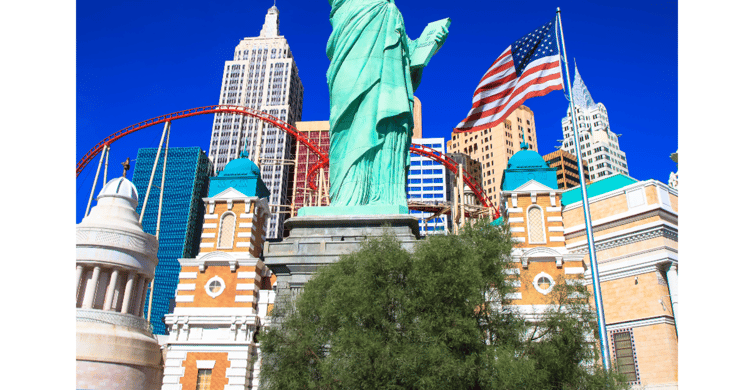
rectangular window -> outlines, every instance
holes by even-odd
[[[196,390],[210,390],[210,381],[211,377],[212,369],[198,369]]]
[[[639,376],[637,370],[635,357],[633,337],[630,331],[620,331],[612,334],[613,342],[613,349],[615,353],[617,369],[620,373],[625,375],[628,380],[632,384],[639,384]]]

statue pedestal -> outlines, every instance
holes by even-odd
[[[412,251],[420,236],[418,220],[409,214],[391,214],[389,215],[334,215],[316,216],[312,215],[292,217],[285,222],[286,226],[290,231],[290,235],[280,242],[266,242],[264,249],[264,262],[273,271],[277,278],[277,289],[275,302],[276,306],[295,296],[313,275],[319,267],[337,262],[340,256],[357,251],[360,247],[360,243],[367,238],[380,236],[386,231],[393,233],[405,249]],[[330,207],[319,207],[324,210]]]

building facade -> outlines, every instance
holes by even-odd
[[[274,6],[268,10],[259,37],[244,38],[235,48],[233,60],[225,61],[219,104],[245,106],[267,113],[291,124],[301,119],[303,98],[303,88],[291,50],[284,36],[280,35],[279,24],[279,10]],[[215,115],[209,152],[209,157],[217,171],[222,170],[227,162],[238,157],[245,147],[252,159],[262,169],[262,178],[271,192],[270,205],[273,216],[268,222],[267,230],[269,239],[282,238],[284,220],[288,217],[293,179],[291,162],[295,154],[293,137],[283,130],[257,119],[236,114],[223,113]]]
[[[144,300],[149,284],[154,277],[157,263],[158,242],[154,236],[143,231],[136,212],[138,193],[134,185],[123,176],[109,181],[98,195],[97,204],[76,228],[76,389],[156,390],[160,388],[162,373],[160,345],[150,330],[150,325],[143,316]]]
[[[265,220],[270,216],[266,198],[269,192],[260,177],[260,169],[243,153],[241,158],[231,161],[219,175],[212,180],[208,197],[203,199],[207,212],[204,216],[201,251],[197,257],[180,259],[181,268],[180,281],[176,290],[176,308],[165,319],[171,331],[165,344],[166,355],[162,390],[192,389],[207,390],[215,389],[238,390],[257,389],[259,384],[260,358],[256,335],[261,326],[265,326],[274,296],[272,286],[276,279],[260,259],[264,241]]]
[[[320,157],[307,146],[299,141],[296,146],[296,152],[294,162],[294,171],[293,175],[294,179],[292,192],[293,196],[293,201],[292,205],[293,215],[302,207],[309,206],[325,206],[329,204],[329,163],[324,168],[324,177],[315,177],[318,187],[318,191],[313,191],[309,186],[306,180],[309,172],[313,167],[321,161]],[[330,129],[329,121],[301,121],[294,124],[299,132],[326,153],[329,153],[330,137],[329,131]]]
[[[574,106],[579,127],[580,148],[582,155],[582,161],[587,162],[589,169],[589,178],[594,181],[617,174],[628,175],[626,155],[620,148],[618,139],[620,135],[614,133],[611,129],[606,108],[602,103],[595,103],[576,67],[575,76],[572,90]],[[561,149],[565,150],[573,155],[576,155],[576,148],[570,108],[566,116],[561,121],[564,139]]]
[[[588,185],[590,207],[608,337],[612,359],[617,360],[617,369],[627,375],[636,389],[676,389],[678,384],[678,341],[677,337],[678,295],[678,192],[657,180],[638,181],[623,175],[615,175]],[[585,263],[589,264],[580,186],[562,193],[565,244],[568,250],[583,257]],[[585,277],[591,286],[591,271],[585,270]]]
[[[497,179],[502,177],[502,173],[511,157],[520,150],[520,142],[527,142],[531,150],[538,151],[534,114],[528,107],[521,105],[504,121],[492,128],[473,132],[461,133],[454,133],[447,143],[447,149],[449,153],[463,153],[480,162],[483,181],[480,184],[497,209],[501,204],[499,189],[502,183]]]
[[[583,275],[585,268],[582,255],[573,253],[566,249],[562,216],[561,201],[563,190],[558,188],[556,169],[548,166],[543,158],[536,152],[528,149],[528,145],[522,143],[521,150],[512,157],[503,173],[501,189],[503,214],[507,219],[510,227],[512,239],[519,244],[513,248],[511,259],[514,266],[505,272],[519,276],[515,284],[516,290],[508,297],[527,320],[536,322],[541,314],[551,305],[556,304],[557,299],[552,292],[556,285],[560,283],[572,284],[583,283]]]
[[[199,249],[201,229],[200,223],[204,210],[202,199],[206,195],[211,171],[209,160],[204,152],[198,147],[175,147],[168,149],[165,186],[163,193],[163,206],[161,210],[159,239],[160,247],[158,254],[159,262],[156,269],[151,309],[149,314],[149,295],[144,298],[148,301],[145,307],[145,317],[151,314],[150,323],[155,334],[166,335],[167,331],[163,319],[174,307],[175,291],[180,270],[178,259],[195,256]],[[140,198],[137,213],[141,214],[157,150],[156,148],[143,148],[138,151],[133,174],[133,182],[138,192],[145,195]],[[158,161],[146,209],[142,222],[143,229],[152,234],[156,233],[160,193],[160,186],[165,158],[163,150]]]
[[[447,194],[446,169],[443,164],[418,154],[410,153],[410,166],[407,178],[407,200],[425,203],[435,203],[439,204],[448,202]],[[420,235],[435,234],[448,234],[448,216],[443,214],[432,219],[420,222]],[[411,142],[429,147],[445,154],[444,138],[426,138],[420,139],[414,138]],[[411,214],[421,219],[427,219],[434,214],[426,211],[410,210]]]
[[[578,162],[576,156],[561,149],[543,156],[544,159],[550,167],[556,169],[557,183],[559,189],[566,189],[581,185],[580,182],[578,168]],[[585,161],[582,160],[582,168],[585,176],[585,180],[587,184],[591,183],[588,167]]]

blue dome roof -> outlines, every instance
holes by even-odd
[[[533,180],[553,189],[558,189],[557,180],[556,168],[550,168],[539,153],[530,149],[526,142],[521,142],[522,149],[511,157],[506,168],[503,173],[503,181],[500,188],[504,191],[513,191],[530,181]]]
[[[250,160],[246,158],[238,158],[233,160],[226,164],[222,172],[220,172],[218,176],[254,176],[258,177],[260,174],[260,169]]]
[[[509,169],[528,169],[545,168],[549,168],[549,167],[541,156],[536,152],[532,150],[521,150],[512,156],[509,160],[507,167]]]

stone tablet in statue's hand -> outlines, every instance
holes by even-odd
[[[435,35],[434,40],[438,45],[437,51],[438,50],[443,46],[443,45],[446,40],[448,35],[448,31],[447,27],[443,26],[440,27],[442,27],[441,31],[436,32]]]

